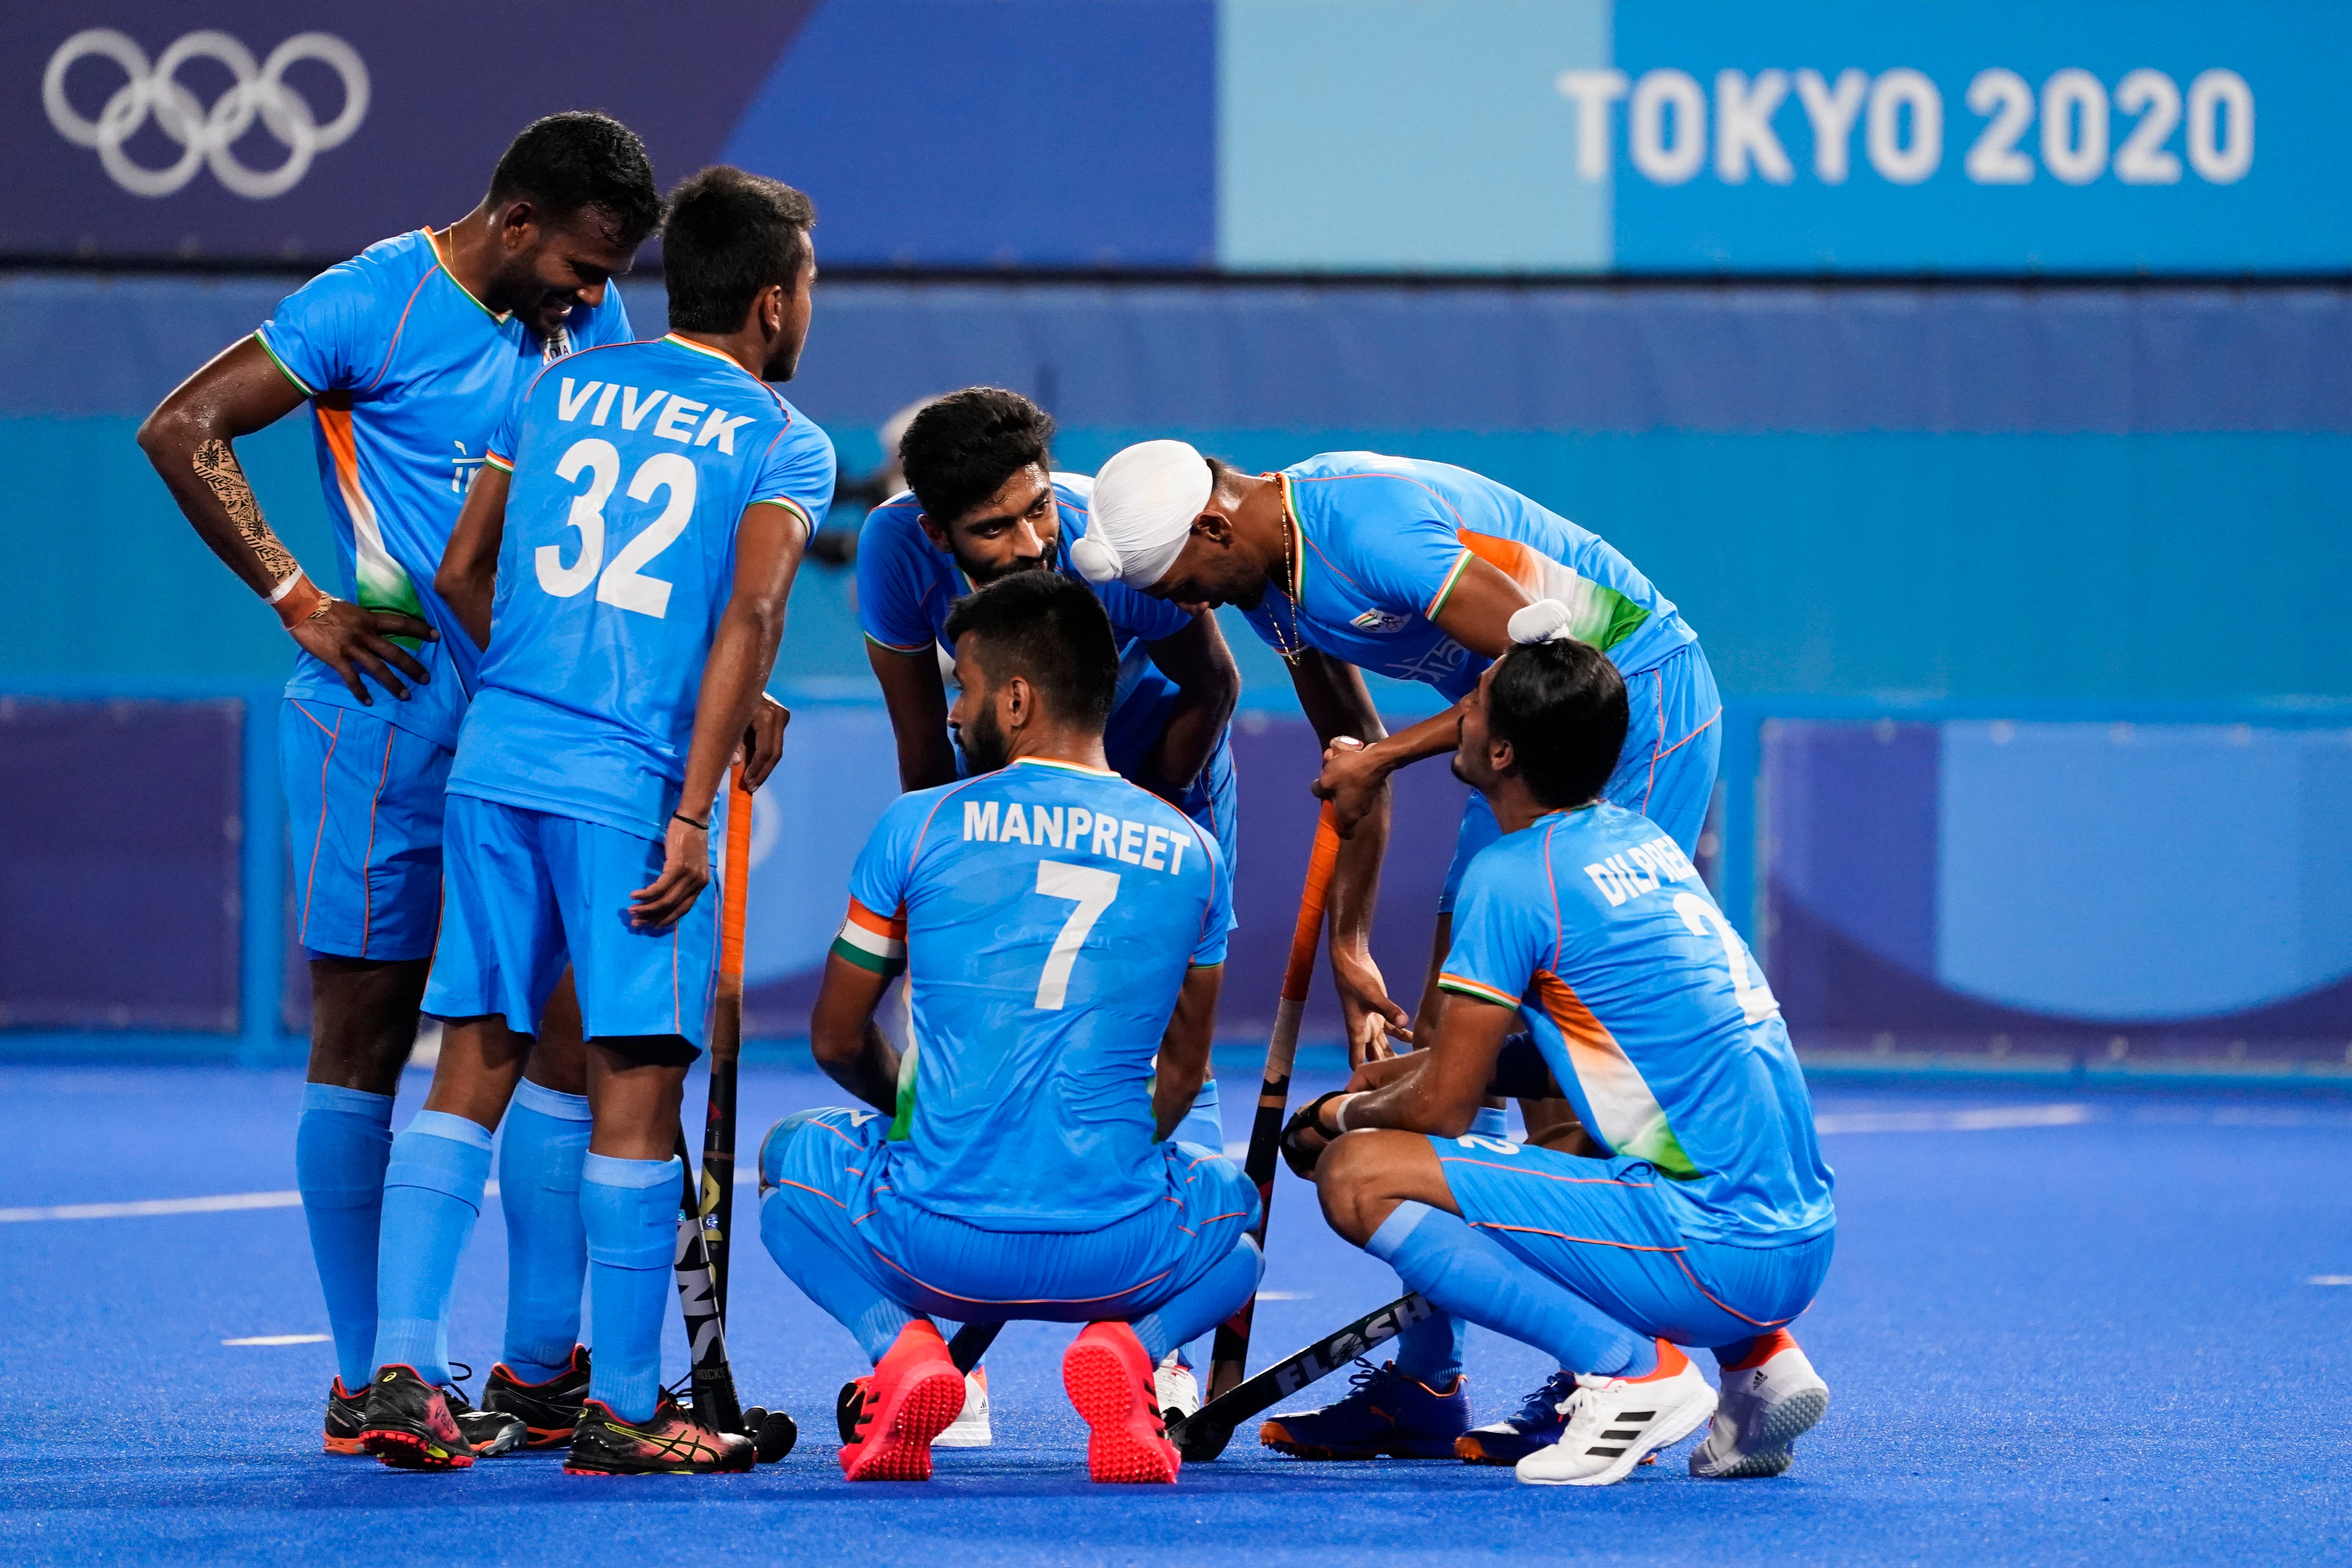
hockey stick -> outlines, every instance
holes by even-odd
[[[1258,1189],[1261,1208],[1252,1237],[1263,1248],[1279,1160],[1279,1142],[1286,1113],[1290,1079],[1300,1023],[1322,931],[1327,898],[1339,847],[1334,806],[1327,802],[1320,811],[1275,1023],[1269,1043],[1244,1172]],[[1234,1389],[1244,1378],[1255,1306],[1255,1296],[1217,1331],[1213,1354],[1211,1384],[1212,1400]]]
[[[1169,1426],[1167,1435],[1186,1459],[1212,1459],[1223,1449],[1239,1424],[1325,1376],[1432,1314],[1434,1309],[1418,1293],[1409,1293],[1300,1350],[1202,1405],[1195,1414]]]

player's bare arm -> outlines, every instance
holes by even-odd
[[[1411,1041],[1411,1016],[1391,999],[1368,946],[1389,829],[1390,795],[1384,773],[1379,778],[1355,831],[1342,844],[1329,894],[1329,939],[1332,973],[1342,1006],[1351,1067],[1389,1054],[1390,1037]],[[1327,749],[1344,738],[1376,744],[1387,734],[1358,668],[1309,647],[1298,651],[1288,662],[1294,687],[1307,719]]]
[[[1223,978],[1223,964],[1194,965],[1187,971],[1157,1058],[1153,1098],[1156,1140],[1165,1142],[1187,1114],[1209,1073],[1216,1006]]]
[[[664,870],[653,884],[632,894],[630,919],[639,928],[672,925],[694,902],[709,880],[709,832],[716,794],[761,701],[783,630],[785,605],[806,542],[805,521],[796,510],[757,501],[746,509],[737,529],[735,587],[719,625],[704,670],[678,806],[667,825]]]
[[[497,568],[502,541],[507,504],[512,475],[494,462],[485,462],[472,483],[435,577],[435,586],[478,647],[488,648]]]
[[[409,693],[402,677],[421,683],[429,679],[425,668],[392,637],[436,638],[437,633],[423,620],[393,612],[371,610],[334,598],[314,584],[269,526],[234,450],[234,441],[270,425],[305,401],[305,395],[277,368],[256,338],[247,338],[222,352],[171,393],[143,422],[137,436],[142,447],[205,545],[273,609],[295,640],[331,667],[362,702],[373,704],[362,673],[404,700]]]
[[[1179,802],[1213,754],[1236,707],[1241,688],[1240,672],[1213,614],[1201,614],[1173,636],[1146,645],[1154,664],[1180,690],[1149,763],[1152,778],[1140,781],[1171,802]]]
[[[1350,835],[1369,808],[1373,789],[1399,767],[1454,751],[1459,704],[1374,743],[1357,750],[1328,753],[1314,789],[1318,797],[1333,801],[1343,837]],[[1488,562],[1474,557],[1467,564],[1434,619],[1450,637],[1475,654],[1489,659],[1500,657],[1512,645],[1507,628],[1511,616],[1530,602],[1519,585]]]
[[[883,1034],[874,1016],[892,980],[833,955],[827,961],[811,1021],[811,1043],[814,1058],[825,1072],[856,1099],[887,1114],[894,1112],[901,1054]]]
[[[948,701],[936,652],[929,645],[912,653],[880,647],[869,639],[866,645],[869,662],[880,685],[896,738],[899,783],[904,793],[952,782],[957,776],[954,749],[947,730]]]

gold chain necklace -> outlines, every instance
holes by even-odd
[[[1275,634],[1276,652],[1288,664],[1296,664],[1307,650],[1302,631],[1297,630],[1300,617],[1299,597],[1303,597],[1303,584],[1299,581],[1294,551],[1299,529],[1292,511],[1288,489],[1277,474],[1261,476],[1276,484],[1282,500],[1283,545],[1283,578],[1279,592],[1291,605],[1292,631],[1298,637],[1295,645],[1284,637],[1277,616],[1267,617]],[[1301,590],[1299,596],[1294,596],[1294,585]]]

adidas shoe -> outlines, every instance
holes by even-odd
[[[575,1344],[565,1368],[553,1377],[537,1384],[521,1383],[503,1362],[494,1366],[486,1384],[482,1406],[485,1411],[510,1415],[523,1423],[526,1432],[524,1447],[543,1448],[565,1446],[571,1442],[590,1385],[590,1351]]]
[[[1182,1462],[1173,1444],[1166,1438],[1163,1421],[1155,1405],[1154,1364],[1130,1328],[1122,1321],[1097,1321],[1084,1327],[1063,1356],[1063,1377],[1066,1393],[1089,1428],[1087,1459],[1089,1479],[1099,1483],[1174,1483]]]
[[[624,1420],[600,1399],[584,1399],[563,1467],[568,1475],[695,1475],[745,1472],[753,1468],[755,1455],[751,1439],[740,1434],[717,1432],[695,1423],[667,1390],[663,1390],[652,1416],[641,1423]]]
[[[1577,1386],[1576,1374],[1559,1371],[1528,1397],[1514,1415],[1473,1429],[1454,1440],[1454,1454],[1466,1463],[1512,1466],[1529,1454],[1556,1443],[1565,1430],[1566,1418],[1563,1413]]]
[[[365,1385],[357,1394],[346,1390],[338,1374],[331,1384],[324,1424],[324,1451],[331,1455],[355,1457],[366,1454],[362,1440],[367,1389]]]
[[[1707,1421],[1715,1409],[1716,1393],[1679,1348],[1659,1340],[1657,1366],[1650,1374],[1637,1379],[1579,1375],[1564,1413],[1565,1427],[1559,1442],[1520,1458],[1515,1468],[1523,1484],[1598,1486],[1617,1483],[1650,1455],[1690,1435]]]
[[[1785,1472],[1793,1461],[1792,1442],[1820,1421],[1830,1399],[1827,1386],[1791,1336],[1782,1330],[1761,1338],[1742,1363],[1720,1369],[1720,1390],[1709,1434],[1689,1458],[1689,1473],[1702,1479],[1769,1478]]]
[[[962,1406],[956,1419],[931,1442],[934,1447],[985,1447],[993,1444],[986,1368],[981,1367],[965,1375],[965,1391]]]
[[[1294,1457],[1312,1460],[1369,1459],[1384,1455],[1411,1458],[1454,1458],[1457,1440],[1469,1429],[1467,1379],[1459,1373],[1444,1394],[1394,1370],[1393,1362],[1378,1367],[1360,1362],[1349,1393],[1334,1404],[1315,1410],[1279,1414],[1261,1426],[1261,1445]]]
[[[1202,1405],[1201,1389],[1192,1368],[1182,1360],[1182,1352],[1172,1351],[1154,1370],[1154,1399],[1165,1424],[1171,1426],[1196,1413]]]
[[[935,1326],[925,1319],[908,1323],[871,1375],[843,1391],[845,1403],[855,1391],[856,1409],[840,1412],[852,1435],[838,1456],[848,1480],[929,1480],[931,1474],[931,1443],[961,1413],[967,1388]]]

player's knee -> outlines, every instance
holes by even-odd
[[[1382,1141],[1376,1132],[1369,1130],[1344,1134],[1325,1149],[1317,1164],[1315,1175],[1319,1198],[1326,1218],[1335,1231],[1360,1246],[1371,1232],[1360,1223],[1364,1207],[1380,1194]]]
[[[781,1184],[781,1173],[792,1144],[808,1124],[824,1112],[816,1110],[804,1110],[781,1120],[769,1130],[761,1145],[757,1164],[762,1194]]]

